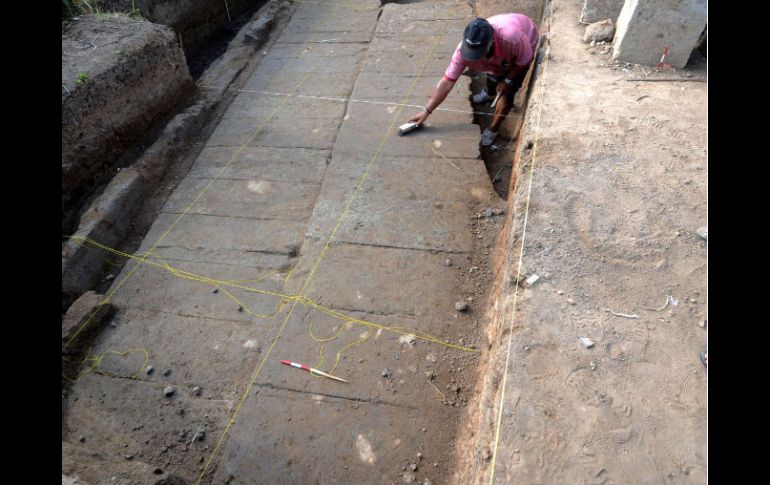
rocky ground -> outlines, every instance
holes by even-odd
[[[684,72],[650,73],[650,69],[613,63],[604,45],[583,43],[578,0],[555,1],[543,27],[551,54],[541,53],[533,90],[510,121],[503,149],[479,153],[478,109],[468,102],[472,78],[465,75],[424,128],[399,138],[395,131],[425,100],[440,77],[466,23],[476,15],[540,8],[535,2],[398,2],[403,5],[366,0],[348,3],[296,2],[289,22],[262,52],[257,67],[234,87],[236,97],[202,143],[200,153],[157,212],[146,236],[124,255],[91,244],[91,249],[126,264],[105,281],[104,296],[88,295],[70,315],[63,330],[63,475],[89,483],[703,483],[705,475],[705,371],[698,357],[706,342],[706,241],[697,231],[706,224],[705,83],[628,81],[655,76],[705,77],[704,61],[696,58]],[[344,384],[280,364],[282,358],[304,363],[350,381]],[[491,171],[506,164],[516,162],[502,186]],[[85,310],[105,300],[93,319]]]

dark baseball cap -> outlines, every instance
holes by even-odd
[[[490,23],[486,20],[482,18],[476,18],[467,25],[464,32],[464,37],[461,48],[461,55],[463,59],[470,61],[475,61],[480,59],[486,55],[493,42],[494,36],[494,32]]]

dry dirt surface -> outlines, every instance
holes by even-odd
[[[90,14],[63,23],[62,42],[62,232],[70,235],[77,226],[77,219],[83,203],[101,185],[110,180],[130,152],[160,123],[169,118],[192,95],[194,86],[183,54],[172,29],[121,14]]]
[[[468,100],[470,79],[461,80],[434,124],[409,137],[397,137],[395,127],[411,114],[404,105],[422,103],[442,74],[462,27],[474,16],[470,6],[451,2],[380,6],[376,1],[348,5],[298,2],[291,20],[243,84],[190,170],[166,201],[134,258],[105,290],[117,312],[96,340],[64,398],[64,442],[108,455],[105,466],[86,469],[93,481],[109,478],[111,459],[132,460],[196,483],[397,483],[405,480],[446,483],[455,471],[454,442],[475,378],[495,245],[507,211],[492,187],[478,149],[478,133]],[[282,358],[302,362],[351,381],[346,386],[281,365]],[[76,468],[62,471],[86,479]]]
[[[653,73],[653,68],[620,64],[611,60],[609,46],[583,44],[579,1],[555,1],[545,29],[550,32],[549,50],[539,68],[517,154],[517,184],[513,194],[513,215],[507,235],[508,258],[502,263],[508,283],[498,302],[498,325],[491,327],[493,344],[482,384],[468,408],[481,419],[470,419],[462,439],[469,472],[459,483],[560,483],[621,484],[628,483],[705,484],[707,465],[707,372],[699,357],[707,344],[707,237],[702,228],[707,227],[706,94],[705,60],[696,53],[686,69]],[[540,278],[532,284],[514,284],[535,275]],[[636,81],[636,79],[682,79],[682,81]]]
[[[515,160],[509,202],[498,197],[478,147],[479,133],[468,97],[472,80],[465,75],[424,129],[399,138],[394,131],[425,100],[445,68],[465,24],[476,15],[535,7],[534,2],[405,2],[401,5],[364,0],[353,2],[297,2],[290,21],[244,82],[192,165],[161,208],[139,248],[105,290],[113,312],[63,389],[63,474],[90,483],[322,484],[331,483],[699,484],[706,482],[706,372],[698,357],[706,342],[706,240],[696,233],[706,224],[705,83],[628,82],[651,71],[612,63],[602,47],[583,44],[579,0],[548,3],[544,49],[518,137],[509,144]],[[345,385],[280,364],[282,358],[304,363],[349,380]],[[686,72],[652,74],[706,76],[698,59]]]

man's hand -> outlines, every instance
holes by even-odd
[[[418,113],[408,120],[410,122],[416,122],[421,125],[426,121],[429,115],[430,114],[424,111],[423,111],[419,113]]]
[[[504,82],[499,82],[496,87],[497,93],[501,94],[499,95],[504,95],[509,91],[510,87],[507,83],[503,81]]]

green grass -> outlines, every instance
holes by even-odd
[[[135,0],[132,0],[132,7],[130,12],[128,13],[130,17],[135,18],[143,18],[140,12],[137,8],[135,2]]]
[[[81,85],[85,84],[88,80],[87,73],[81,71],[78,76],[76,82],[76,84]]]
[[[91,13],[98,11],[97,0],[73,0],[62,0],[63,8],[62,17],[68,19],[84,14]],[[93,5],[92,4],[96,5],[96,9]]]
[[[103,4],[103,0],[62,0],[62,20],[68,20],[86,14],[124,13],[135,19],[144,19],[140,11],[136,6],[135,0],[132,0],[130,10],[126,12],[111,12],[105,11]]]
[[[62,12],[62,17],[67,19],[71,18],[75,16],[75,9],[70,0],[62,0],[63,9]]]

